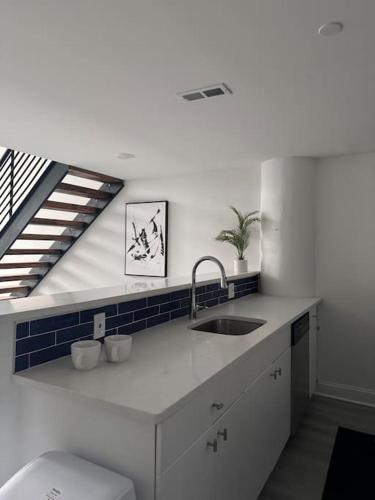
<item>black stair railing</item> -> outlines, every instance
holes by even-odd
[[[0,231],[3,229],[17,209],[22,203],[43,174],[51,164],[50,160],[33,155],[10,149],[7,149],[4,153],[0,160]]]

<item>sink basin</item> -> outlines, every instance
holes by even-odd
[[[192,330],[225,335],[245,335],[252,332],[266,323],[266,321],[257,319],[233,317],[229,316],[221,316],[219,317],[214,317],[196,324],[190,327]]]

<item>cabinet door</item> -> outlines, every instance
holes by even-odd
[[[290,400],[291,366],[291,352],[289,348],[284,354],[271,365],[254,383],[250,390],[251,396],[251,423],[252,435],[251,440],[253,444],[252,452],[253,456],[251,462],[253,466],[252,474],[253,482],[253,489],[251,498],[257,498],[266,481],[273,469],[290,435]]]
[[[206,433],[169,469],[162,475],[160,493],[157,498],[163,500],[252,500],[249,495],[251,491],[251,470],[250,413],[251,393],[245,393],[216,423],[210,430]],[[217,448],[210,445],[216,442]]]
[[[218,452],[214,462],[214,486],[215,492],[214,496],[215,500],[251,500],[251,483],[252,467],[251,458],[250,409],[251,397],[250,393],[245,393],[234,405],[215,425],[218,444]]]
[[[186,451],[182,457],[165,472],[161,476],[158,491],[156,496],[158,500],[214,500],[213,492],[214,478],[213,470],[214,462],[217,457],[218,453],[217,449],[212,446],[216,443],[216,433],[211,429],[202,436],[191,448]]]

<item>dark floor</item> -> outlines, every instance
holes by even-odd
[[[313,397],[309,410],[300,427],[296,436],[290,439],[258,500],[321,500],[326,476],[338,426],[375,434],[375,408],[371,408],[321,397]]]

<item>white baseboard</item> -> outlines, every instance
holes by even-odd
[[[320,380],[317,385],[315,393],[317,395],[345,401],[368,406],[375,407],[375,391],[370,389],[363,388]]]

